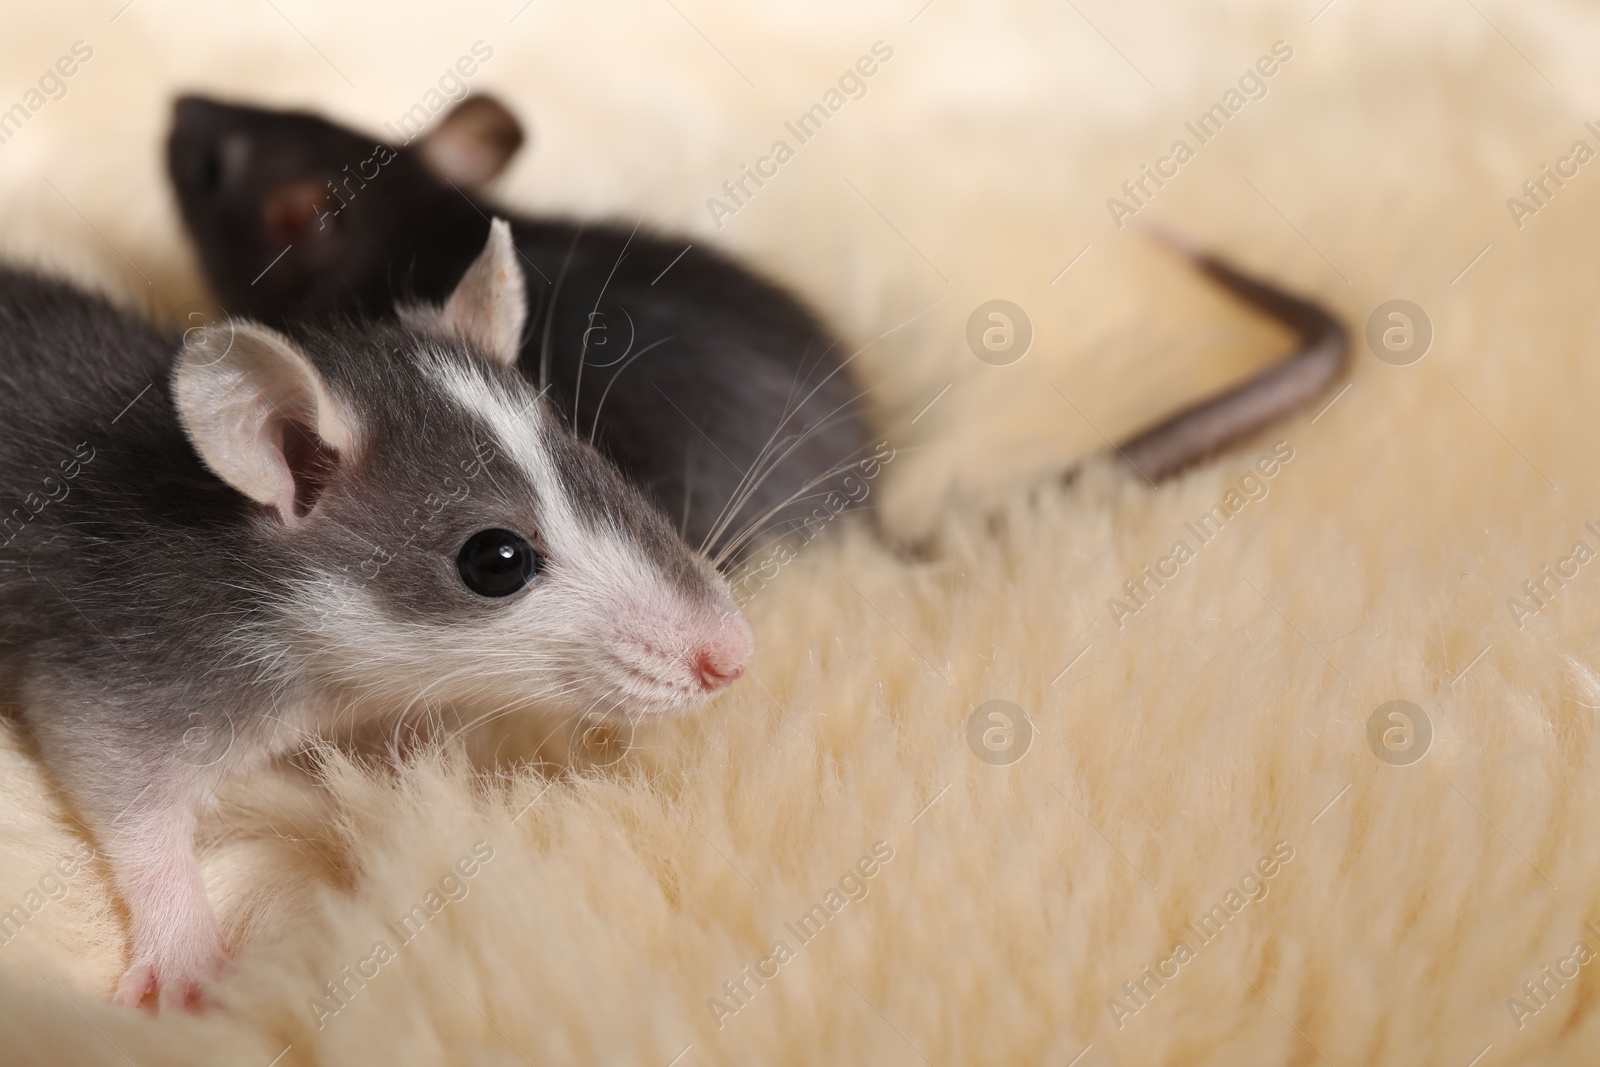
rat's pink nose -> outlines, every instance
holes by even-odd
[[[743,665],[730,666],[715,659],[710,653],[702,652],[697,662],[698,675],[704,688],[709,691],[728,685],[743,675]]]
[[[695,668],[702,686],[709,692],[730,684],[742,676],[745,666],[753,652],[753,635],[742,616],[732,615],[723,619],[714,638],[696,655]]]

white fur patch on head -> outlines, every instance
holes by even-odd
[[[425,370],[446,395],[466,414],[487,424],[503,454],[509,456],[540,494],[541,517],[561,529],[577,524],[577,516],[560,487],[559,478],[543,440],[551,412],[539,399],[514,394],[481,369],[449,358],[441,353],[434,353],[426,361]]]

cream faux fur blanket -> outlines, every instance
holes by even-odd
[[[838,523],[749,600],[760,652],[749,676],[702,716],[629,737],[566,737],[526,722],[394,769],[358,766],[337,752],[235,783],[203,825],[204,871],[236,961],[204,1016],[146,1019],[105,1002],[125,959],[124,918],[84,837],[13,730],[0,743],[0,1062],[229,1065],[531,1063],[1331,1064],[1590,1064],[1600,1052],[1600,732],[1600,473],[1600,300],[1600,13],[1578,2],[1298,0],[1292,3],[934,0],[492,2],[414,12],[372,2],[13,4],[0,37],[0,218],[6,255],[66,271],[170,322],[204,294],[163,182],[159,144],[178,89],[314,108],[375,131],[458,87],[443,76],[478,41],[493,51],[470,85],[502,96],[527,122],[533,140],[500,189],[518,207],[637,217],[744,254],[804,292],[859,347],[881,439],[896,451],[871,491],[887,537]],[[1158,414],[1271,358],[1284,339],[1211,292],[1136,232],[1152,219],[1338,308],[1357,343],[1347,390],[1172,484],[1152,490],[1096,458],[1070,483],[1060,473]],[[993,298],[1024,308],[1033,338],[1021,361],[991,366],[967,345],[968,317]],[[795,117],[822,102],[827,124],[781,162],[761,163]],[[758,164],[773,176],[733,200],[724,187]],[[863,91],[841,77],[878,49]]]

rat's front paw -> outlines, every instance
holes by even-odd
[[[217,977],[227,960],[219,946],[213,954],[193,959],[160,959],[134,962],[119,980],[113,999],[120,1006],[138,1008],[153,995],[161,1011],[198,1010],[202,1007],[201,991],[204,985]]]

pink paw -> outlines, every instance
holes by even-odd
[[[135,962],[119,980],[113,999],[114,1003],[128,1008],[139,1008],[153,995],[156,1007],[163,1011],[185,1010],[198,1011],[203,1007],[201,992],[204,985],[219,975],[226,961],[220,949],[212,959],[191,964],[174,961]]]

